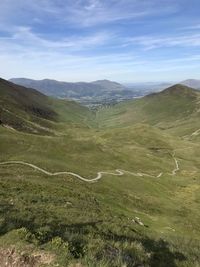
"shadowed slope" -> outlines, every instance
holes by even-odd
[[[87,120],[92,116],[91,112],[87,108],[83,107],[76,103],[72,101],[52,99],[44,95],[36,90],[19,86],[0,78],[0,124],[6,127],[11,127],[17,130],[34,133],[50,133],[54,127],[54,123],[59,122],[68,122],[80,124],[85,125]]]

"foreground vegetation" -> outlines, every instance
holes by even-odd
[[[200,152],[198,140],[198,134],[193,136],[189,126],[192,120],[196,120],[195,131],[198,127],[194,108],[191,108],[190,117],[183,123],[184,114],[178,113],[176,118],[158,113],[159,119],[148,107],[148,116],[139,122],[133,119],[130,103],[121,104],[98,112],[96,117],[86,109],[72,103],[48,99],[46,103],[49,109],[55,113],[52,118],[43,118],[31,112],[20,113],[20,117],[24,122],[24,116],[29,116],[25,119],[41,126],[33,127],[36,132],[12,124],[12,120],[3,122],[0,128],[0,162],[15,160],[19,160],[31,163],[51,172],[64,171],[70,171],[92,179],[98,171],[112,171],[120,169],[138,173],[138,176],[127,173],[121,176],[104,175],[97,183],[85,183],[70,175],[50,176],[41,173],[26,166],[14,165],[0,165],[0,260],[6,267],[6,260],[12,266],[28,267],[43,266],[115,266],[169,266],[173,267],[200,266],[200,232],[199,228],[200,214],[199,208],[200,198],[200,180],[198,174],[200,166]],[[179,122],[183,130],[185,124],[185,136],[180,135],[177,126],[172,127],[174,121]],[[14,108],[15,113],[20,112],[20,108],[7,102],[7,110]],[[180,169],[173,175],[175,167],[174,154],[178,161]],[[136,104],[138,112],[146,100],[142,98],[141,103]],[[151,176],[141,176],[139,173],[145,173]],[[168,100],[175,101],[168,95]],[[126,120],[120,118],[122,113]],[[186,105],[184,101],[182,108]],[[45,127],[44,131],[40,127]]]

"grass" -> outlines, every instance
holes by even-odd
[[[59,135],[60,130],[66,127],[67,123],[69,128],[72,124],[72,126],[89,128],[90,124],[94,122],[94,114],[87,109],[72,101],[65,100],[61,100],[50,98],[44,95],[33,89],[28,89],[24,87],[16,85],[4,80],[0,79],[0,124],[2,124],[13,128],[19,131],[36,134],[43,135]]]
[[[100,127],[119,127],[126,126],[131,124],[140,123],[147,123],[151,125],[159,127],[161,129],[179,128],[179,125],[189,123],[192,118],[198,118],[199,114],[198,112],[200,95],[199,91],[194,90],[190,88],[180,85],[175,85],[165,90],[160,93],[149,95],[143,98],[137,100],[133,100],[127,101],[121,103],[101,110],[97,114]]]
[[[135,253],[131,261],[135,260],[137,264],[146,261],[146,266],[160,266],[150,262],[153,256],[148,256],[149,253],[156,253],[145,247],[144,242],[155,242],[155,246],[159,246],[159,239],[166,240],[166,249],[173,254],[171,246],[175,246],[174,240],[183,238],[187,244],[191,238],[195,248],[200,243],[196,238],[199,234],[199,181],[198,175],[194,172],[193,177],[187,175],[192,167],[195,172],[199,163],[199,148],[189,150],[190,155],[180,150],[176,151],[182,170],[177,176],[171,176],[170,172],[174,167],[174,163],[170,155],[175,148],[180,149],[192,143],[170,137],[163,136],[161,131],[145,125],[137,125],[123,129],[100,130],[80,128],[78,132],[74,129],[66,129],[60,137],[31,135],[13,131],[5,128],[0,128],[1,160],[22,160],[33,163],[50,171],[69,170],[92,178],[100,170],[113,170],[119,167],[126,170],[146,172],[150,174],[157,174],[161,171],[165,172],[162,178],[136,177],[127,174],[121,177],[105,175],[97,184],[87,184],[69,176],[49,177],[27,167],[15,166],[5,166],[0,168],[1,186],[1,232],[3,241],[6,234],[24,227],[31,237],[27,242],[33,245],[35,250],[39,248],[57,255],[57,260],[64,263],[76,261],[81,262],[87,266],[102,266],[119,266],[117,260],[129,264],[128,256],[121,257],[125,246],[126,253]],[[87,252],[75,252],[71,249],[66,255],[59,255],[59,249],[54,247],[55,237],[66,246],[72,246],[73,242],[83,243]],[[187,266],[194,260],[193,257],[184,260],[188,265],[183,265],[183,261],[173,260],[170,266]],[[138,216],[147,227],[141,227],[131,221]],[[180,251],[177,245],[177,250],[184,255],[187,247]],[[81,249],[78,244],[74,251]],[[169,266],[163,262],[161,266]],[[27,246],[22,246],[24,251]],[[191,158],[195,158],[194,162]]]
[[[52,129],[53,132],[28,133],[0,126],[0,162],[11,160],[20,160],[32,163],[51,172],[64,171],[72,171],[88,178],[94,177],[98,171],[113,171],[117,169],[123,169],[128,171],[148,173],[155,176],[163,172],[161,177],[132,176],[129,172],[122,176],[105,175],[96,183],[85,183],[68,175],[52,177],[33,170],[26,166],[14,165],[0,166],[0,261],[4,260],[10,248],[14,247],[15,251],[11,257],[13,261],[17,259],[23,267],[23,260],[25,253],[29,262],[28,267],[39,265],[44,266],[95,266],[99,267],[122,266],[184,267],[199,266],[200,233],[199,229],[200,213],[199,209],[200,197],[200,180],[198,174],[200,166],[200,156],[198,138],[184,138],[176,128],[160,128],[157,120],[166,125],[175,123],[170,117],[163,121],[164,113],[158,115],[156,119],[156,111],[148,115],[144,121],[137,122],[144,114],[135,119],[129,112],[133,108],[128,102],[112,108],[99,111],[97,116],[86,109],[72,102],[61,101],[48,99],[48,103],[58,116],[56,121],[39,118],[41,125]],[[174,152],[179,164],[180,170],[172,177],[172,170],[176,167],[172,156]],[[32,264],[38,254],[40,255],[40,262]],[[191,133],[183,125],[184,135]],[[144,225],[138,225],[137,216]],[[179,113],[175,119],[182,120]],[[191,115],[195,111],[191,107]],[[149,119],[151,114],[154,119]]]

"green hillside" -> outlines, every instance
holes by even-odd
[[[198,142],[198,134],[191,136],[191,132],[197,130],[198,122],[198,103],[199,93],[189,88],[177,85],[160,93],[151,95],[139,100],[126,102],[100,110],[95,114],[73,102],[48,98],[36,91],[13,85],[1,80],[0,87],[1,100],[0,127],[0,261],[4,267],[9,260],[11,267],[42,267],[47,266],[74,267],[131,267],[135,266],[154,267],[182,267],[199,266],[200,234],[199,226],[200,216],[199,206],[200,200],[200,146]],[[2,112],[6,108],[12,115],[5,117],[6,111]],[[101,172],[98,180],[89,182]],[[184,139],[179,129],[184,129]],[[57,172],[71,172],[53,175]],[[47,129],[42,131],[41,127]]]
[[[24,87],[16,85],[10,82],[0,79],[0,116],[1,124],[7,127],[10,127],[19,130],[31,133],[50,134],[54,134],[54,128],[57,128],[57,124],[62,122],[67,123],[79,125],[79,124],[87,126],[90,122],[94,115],[86,108],[81,106],[73,101],[61,100],[50,98],[44,95],[33,89],[28,89]]]
[[[137,100],[128,101],[103,109],[98,112],[98,119],[101,127],[119,127],[129,125],[140,122],[145,123],[156,126],[162,129],[168,129],[179,126],[183,124],[190,123],[190,120],[194,119],[199,118],[200,98],[200,92],[186,86],[180,85],[175,85],[159,93],[154,93]]]

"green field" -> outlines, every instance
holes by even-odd
[[[198,133],[200,126],[198,118],[200,93],[184,86],[176,86],[161,93],[145,97],[139,100],[126,102],[99,110],[95,113],[71,101],[49,99],[35,91],[30,96],[30,101],[21,101],[27,98],[27,89],[16,86],[14,93],[10,83],[0,82],[0,123],[0,163],[11,161],[21,161],[33,164],[51,173],[70,171],[91,180],[100,171],[115,173],[116,169],[124,170],[124,175],[118,176],[104,173],[98,181],[92,183],[82,181],[72,175],[51,176],[29,167],[20,164],[0,165],[0,261],[4,267],[8,260],[13,267],[60,266],[122,267],[143,266],[186,267],[200,266],[200,212],[199,208],[200,200],[200,147]]]

